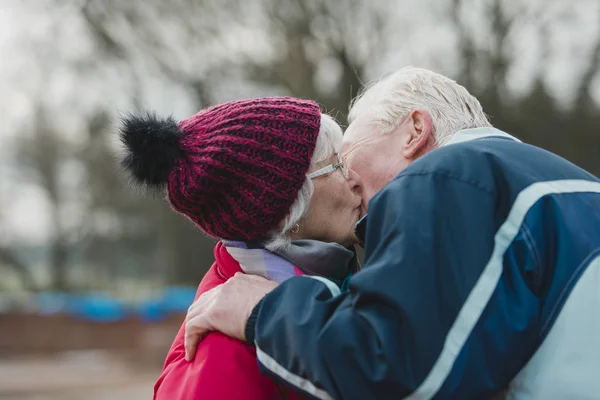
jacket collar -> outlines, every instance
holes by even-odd
[[[220,240],[216,245],[214,249],[214,254],[216,262],[217,270],[218,275],[223,279],[227,280],[232,277],[238,272],[244,272],[240,265],[228,252],[224,244]]]
[[[466,142],[478,139],[493,137],[500,137],[509,139],[521,142],[519,139],[494,127],[483,127],[479,128],[473,128],[461,130],[455,133],[449,141],[442,146]]]

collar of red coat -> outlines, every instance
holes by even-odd
[[[231,278],[237,272],[244,272],[237,261],[227,252],[226,248],[220,240],[214,248],[214,254],[216,261],[217,267],[217,272],[222,278],[227,279]]]

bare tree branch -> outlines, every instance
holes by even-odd
[[[459,47],[460,59],[463,64],[462,70],[460,74],[459,80],[465,84],[469,88],[474,88],[474,76],[476,53],[476,47],[471,36],[468,32],[466,26],[461,17],[461,11],[463,7],[464,0],[451,0],[450,13],[451,20],[453,23],[457,32]]]

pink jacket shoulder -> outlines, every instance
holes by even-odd
[[[255,400],[290,398],[298,398],[293,394],[260,373],[254,347],[216,332],[211,333],[203,339],[198,348],[195,358],[192,362],[185,361],[184,340],[184,321],[168,353],[162,373],[154,386],[154,400],[179,400],[240,399]],[[224,282],[236,272],[242,272],[241,268],[228,254],[224,257],[224,249],[219,243],[215,249],[216,261],[207,273],[200,284],[196,296]]]

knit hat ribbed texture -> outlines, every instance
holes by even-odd
[[[321,112],[316,102],[285,97],[270,97],[250,100],[233,101],[208,108],[176,124],[173,119],[159,119],[152,115],[142,117],[132,116],[125,120],[120,137],[126,148],[123,164],[138,182],[149,186],[166,185],[168,199],[173,209],[189,218],[203,231],[216,238],[253,241],[264,239],[288,214],[305,180],[320,129]]]

